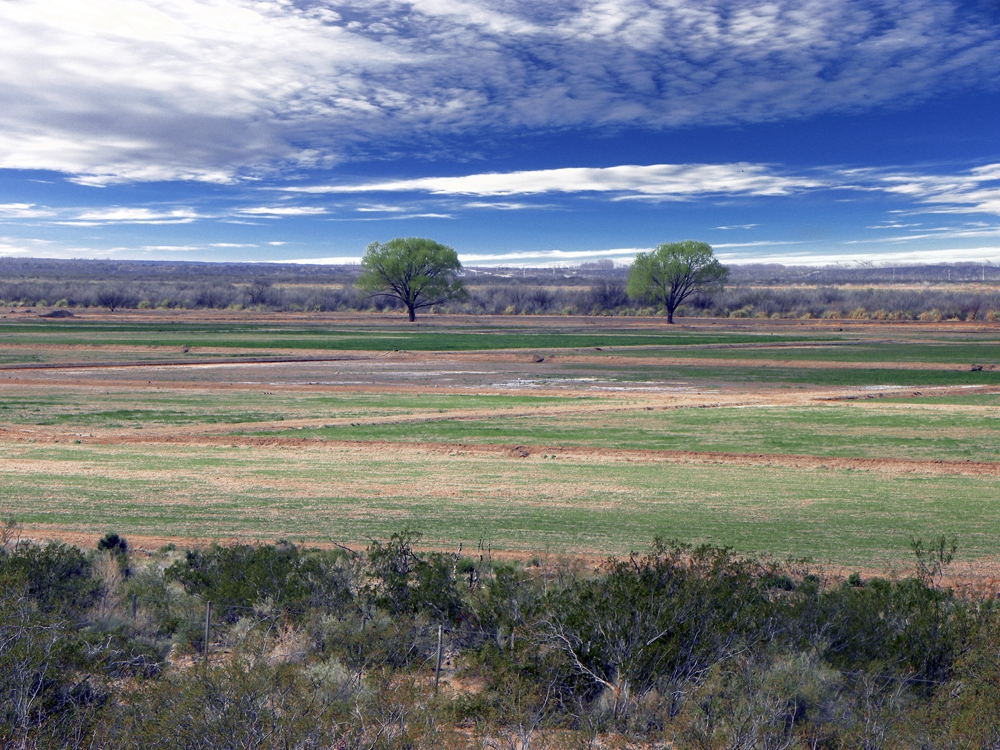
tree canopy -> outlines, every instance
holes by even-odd
[[[466,292],[462,281],[455,276],[462,269],[456,251],[427,238],[394,238],[386,243],[373,242],[367,247],[361,262],[363,271],[356,283],[358,288],[370,294],[397,298],[406,306],[410,321],[414,321],[416,310],[466,296]]]
[[[627,295],[633,299],[662,305],[667,309],[668,323],[673,323],[674,312],[687,298],[696,293],[710,293],[722,286],[728,276],[728,269],[717,261],[710,245],[691,240],[681,242],[660,244],[651,252],[637,254],[629,273],[627,288]]]

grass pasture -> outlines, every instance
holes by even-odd
[[[929,461],[995,461],[1000,454],[1000,408],[968,409],[929,408],[923,405],[834,403],[814,406],[792,406],[764,404],[731,407],[647,409],[640,401],[611,406],[607,412],[561,413],[523,417],[505,417],[502,410],[496,415],[456,418],[450,414],[428,415],[419,421],[376,422],[260,433],[317,437],[336,440],[502,444],[518,443],[547,446],[580,446],[626,450],[698,451],[752,454],[794,454],[820,456],[909,459]]]
[[[1000,327],[984,325],[740,321],[669,327],[661,319],[453,319],[429,315],[415,328],[388,316],[136,315],[86,314],[76,321],[0,320],[0,512],[18,518],[31,534],[94,538],[112,529],[141,539],[284,539],[361,545],[407,526],[422,531],[426,545],[449,549],[486,540],[496,549],[526,554],[620,554],[645,547],[654,535],[868,568],[907,563],[910,536],[956,535],[964,558],[994,565],[1000,543]]]
[[[646,548],[654,534],[691,541],[731,545],[744,552],[763,552],[871,568],[906,559],[909,538],[939,532],[960,537],[966,556],[992,556],[1000,531],[997,501],[1000,477],[945,476],[844,469],[795,469],[777,466],[637,461],[555,454],[522,458],[457,449],[449,451],[404,447],[316,444],[291,447],[212,445],[8,445],[2,472],[6,510],[33,528],[84,533],[113,528],[127,534],[195,539],[290,539],[314,544],[332,541],[360,545],[408,526],[422,532],[427,545],[448,548],[488,541],[494,549],[532,553],[622,554]]]

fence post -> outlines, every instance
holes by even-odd
[[[209,660],[209,646],[210,638],[211,616],[211,611],[212,605],[210,600],[206,604],[205,634],[204,632],[204,661],[207,667]]]
[[[438,631],[437,649],[436,660],[435,678],[434,691],[436,695],[438,690],[442,658],[442,647],[443,627],[439,624]]]

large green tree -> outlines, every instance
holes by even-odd
[[[395,238],[386,243],[373,242],[367,247],[361,262],[363,272],[355,284],[358,288],[370,294],[397,298],[405,305],[411,322],[415,320],[416,310],[466,296],[464,284],[457,276],[461,269],[456,250],[426,238]]]
[[[687,298],[696,293],[711,293],[718,290],[728,277],[728,269],[717,261],[710,244],[689,240],[681,242],[660,244],[651,252],[637,254],[629,273],[627,288],[628,296],[634,300],[662,305],[667,311],[669,323],[673,323],[674,312]]]

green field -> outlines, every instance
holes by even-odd
[[[893,341],[846,341],[812,345],[770,346],[763,343],[759,346],[734,345],[721,348],[701,348],[694,350],[681,347],[668,351],[637,348],[631,351],[629,355],[656,357],[664,355],[686,357],[775,360],[791,362],[801,361],[856,362],[912,362],[966,364],[1000,364],[1000,337],[993,343],[968,343],[960,341],[944,341],[932,343],[917,343]]]
[[[956,476],[890,475],[868,471],[800,470],[772,467],[576,461],[559,459],[433,454],[408,449],[380,459],[363,450],[315,446],[283,450],[222,446],[7,446],[7,460],[1,469],[3,509],[28,525],[46,528],[194,538],[293,539],[309,543],[338,542],[363,545],[407,526],[422,531],[426,544],[449,547],[486,540],[496,549],[528,552],[618,554],[646,547],[654,535],[733,546],[741,552],[763,552],[872,568],[906,558],[910,536],[956,535],[966,557],[993,556],[1000,536],[999,480]]]
[[[356,392],[337,394],[310,393],[301,391],[222,389],[193,391],[121,389],[110,390],[88,389],[55,390],[31,388],[4,395],[0,400],[0,422],[19,425],[113,428],[129,425],[155,426],[283,421],[287,419],[338,419],[407,416],[419,413],[447,414],[452,411],[471,409],[505,411],[566,403],[568,399],[552,396],[493,394],[435,394]],[[585,397],[574,397],[572,403],[594,401]]]
[[[446,415],[417,422],[349,425],[272,433],[342,440],[366,440],[500,444],[518,443],[547,446],[583,446],[632,450],[710,451],[754,454],[769,453],[848,457],[878,457],[923,460],[995,461],[1000,455],[1000,408],[987,412],[865,407],[842,403],[811,407],[760,406],[706,409],[690,408],[647,411],[641,406],[594,414],[520,417],[452,418]]]
[[[414,327],[374,316],[349,324],[248,318],[247,322],[108,321],[0,321],[0,451],[0,513],[14,516],[36,534],[63,532],[98,535],[108,531],[159,538],[296,540],[361,544],[409,526],[423,532],[426,544],[446,548],[487,540],[497,549],[540,554],[618,554],[645,547],[654,535],[842,564],[873,567],[907,561],[910,536],[955,535],[966,559],[995,559],[1000,547],[1000,477],[994,469],[1000,450],[1000,382],[1000,337],[990,328],[854,327],[669,328],[659,320],[485,320],[452,324],[432,316]],[[155,367],[149,363],[289,357],[328,359],[316,362]],[[779,461],[774,454],[869,461],[857,464]],[[90,368],[10,369],[9,364],[108,363]],[[679,460],[657,451],[700,452],[701,457]],[[510,452],[514,445],[536,447],[527,459]],[[714,452],[740,455],[718,463]],[[940,463],[969,462],[970,470]]]
[[[0,323],[0,346],[14,346],[27,343],[54,347],[86,345],[92,347],[141,347],[155,349],[203,348],[248,349],[268,353],[279,350],[350,351],[466,351],[512,349],[555,349],[603,347],[727,345],[800,341],[824,341],[831,337],[813,334],[783,335],[723,332],[663,331],[658,330],[636,331],[631,327],[601,328],[575,326],[573,330],[539,328],[530,330],[496,324],[461,327],[457,326],[444,330],[423,323],[410,326],[389,320],[384,324],[343,328],[322,326],[306,322],[295,324],[203,324],[199,323],[125,322],[118,324],[88,321],[58,322],[32,320]]]

